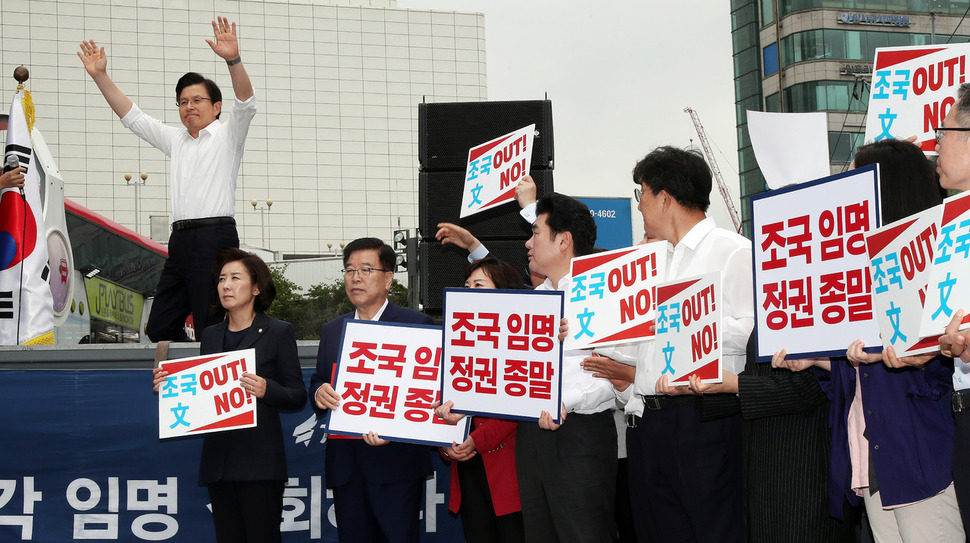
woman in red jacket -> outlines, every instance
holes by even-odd
[[[515,461],[515,444],[516,422],[504,419],[475,416],[472,422],[472,431],[464,443],[440,448],[441,454],[452,461],[449,508],[451,513],[461,513],[466,543],[509,543],[525,541]],[[522,289],[522,279],[510,264],[488,257],[469,264],[465,274],[467,288],[496,289]],[[438,408],[439,415],[450,422],[460,420],[461,416],[450,414],[451,401]]]

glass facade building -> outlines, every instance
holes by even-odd
[[[750,196],[766,191],[764,179],[756,163],[747,131],[746,110],[780,112],[827,112],[828,134],[831,171],[835,173],[846,170],[856,149],[863,144],[873,58],[876,48],[883,47],[970,41],[970,22],[962,20],[970,7],[970,0],[731,0],[734,53],[735,91],[742,216],[745,234],[750,237],[751,214]]]

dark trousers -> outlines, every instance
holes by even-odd
[[[341,543],[418,543],[420,530],[419,519],[422,490],[424,479],[382,484],[369,482],[364,479],[358,467],[354,467],[348,483],[332,488],[337,525],[338,539]]]
[[[497,516],[495,513],[484,464],[481,454],[477,454],[470,459],[458,464],[458,473],[461,492],[461,504],[459,512],[461,516],[466,543],[520,543],[525,542],[522,511]]]
[[[283,504],[284,481],[221,481],[208,484],[208,488],[216,534],[216,542],[221,543],[277,543],[281,541],[281,527]]]
[[[954,413],[955,430],[954,449],[952,467],[955,489],[963,523],[966,532],[970,539],[970,410],[964,410]]]
[[[192,313],[196,339],[201,337],[201,333],[207,326],[221,322],[221,312],[210,313],[211,307],[219,305],[212,273],[212,268],[216,255],[224,248],[236,248],[240,245],[235,225],[223,224],[172,232],[169,242],[169,256],[163,267],[146,327],[146,333],[151,341],[189,341],[184,330],[185,318]]]
[[[627,442],[630,495],[637,537],[640,542],[663,543],[740,543],[743,538],[741,436],[740,414],[701,423],[697,417],[692,399],[688,398],[658,411],[645,410],[638,426],[627,430]]]
[[[526,539],[530,543],[540,542],[587,543],[614,542],[616,538],[614,507],[617,460],[616,430],[612,410],[589,415],[569,414],[560,428],[554,432],[541,429],[536,422],[519,422],[516,436],[516,462]]]

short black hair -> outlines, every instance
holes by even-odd
[[[638,185],[645,184],[655,196],[663,190],[673,197],[684,208],[706,212],[710,204],[710,195],[712,188],[712,176],[711,171],[700,152],[694,149],[682,149],[670,146],[661,146],[652,151],[636,164],[633,170],[633,182]]]
[[[380,265],[384,270],[394,272],[396,256],[394,249],[378,238],[366,237],[354,240],[346,245],[343,250],[343,265],[346,267],[352,254],[357,251],[362,250],[378,250]]]
[[[219,252],[215,260],[212,271],[214,280],[218,286],[219,277],[224,266],[231,262],[239,261],[245,266],[254,285],[258,288],[259,292],[255,297],[254,304],[254,310],[261,312],[268,310],[275,298],[277,292],[269,268],[261,258],[252,253],[246,252],[237,248],[228,248]]]
[[[186,87],[198,84],[204,85],[209,96],[213,104],[217,103],[222,101],[222,94],[220,89],[214,81],[206,78],[200,74],[195,72],[188,72],[179,79],[176,85],[176,102],[180,101],[182,92]],[[218,119],[222,112],[215,117]]]
[[[584,256],[592,253],[597,234],[597,228],[589,209],[582,201],[554,192],[544,196],[538,201],[536,209],[536,216],[547,214],[546,222],[550,229],[550,236],[555,237],[558,233],[568,232],[572,235],[574,250],[574,256]]]
[[[488,278],[490,279],[497,289],[519,289],[523,288],[523,283],[522,278],[512,265],[503,260],[499,260],[490,256],[471,262],[466,268],[464,278],[466,282],[471,274],[476,270],[481,269]]]
[[[932,165],[920,149],[914,143],[893,139],[886,139],[867,144],[859,148],[854,159],[856,168],[876,163],[880,164],[880,181],[881,211],[883,223],[887,224],[909,216],[942,203],[946,192],[939,184],[938,177]]]

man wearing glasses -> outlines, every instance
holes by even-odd
[[[222,16],[212,22],[214,39],[206,41],[216,54],[226,60],[236,100],[229,120],[225,123],[218,122],[222,108],[222,96],[218,85],[198,73],[190,72],[181,77],[176,86],[176,104],[184,129],[168,126],[142,112],[119,88],[106,73],[107,58],[104,49],[91,41],[81,42],[79,57],[111,108],[129,130],[171,158],[170,190],[173,219],[168,258],[161,274],[146,328],[148,337],[153,341],[173,340],[184,341],[188,339],[184,329],[185,318],[191,312],[195,329],[200,330],[221,320],[220,315],[210,315],[209,309],[216,299],[210,269],[217,253],[222,249],[240,246],[234,219],[236,180],[244,150],[246,137],[256,110],[253,86],[240,58],[235,25]]]
[[[941,351],[944,356],[954,356],[953,401],[955,428],[953,463],[954,484],[965,530],[970,530],[970,430],[970,350],[966,347],[970,336],[970,329],[958,331],[965,311],[958,311],[940,339]],[[959,87],[956,101],[951,107],[940,127],[936,129],[937,171],[940,177],[940,185],[947,190],[965,191],[970,189],[970,84],[964,84]],[[956,301],[963,304],[963,310],[970,310],[970,300]]]
[[[326,486],[333,491],[334,506],[339,540],[343,542],[368,542],[393,541],[417,543],[419,534],[419,517],[422,489],[425,479],[432,474],[431,447],[387,441],[371,431],[360,439],[334,439],[327,442],[325,465]],[[392,284],[395,254],[392,248],[378,238],[360,238],[349,243],[343,250],[345,290],[356,311],[339,316],[322,327],[316,367],[309,389],[310,398],[318,415],[339,407],[341,399],[330,383],[334,364],[338,361],[344,322],[349,319],[433,325],[432,319],[424,314],[395,306],[386,298]]]

